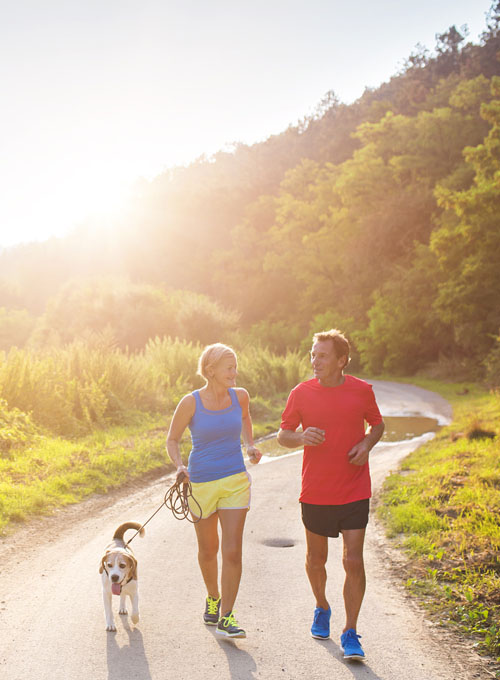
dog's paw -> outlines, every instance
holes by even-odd
[[[135,624],[137,624],[139,621],[139,614],[137,613],[133,613],[131,617],[132,622]]]
[[[116,632],[116,630],[117,630],[115,625],[114,622],[107,624],[106,631],[109,632]]]
[[[126,608],[122,608],[119,610],[119,614],[122,615],[126,615],[128,614],[128,610]]]

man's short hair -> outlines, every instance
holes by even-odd
[[[347,357],[344,367],[350,362],[350,346],[348,341],[342,332],[337,329],[332,329],[327,331],[318,332],[313,335],[313,343],[317,341],[331,341],[333,344],[335,355],[338,359],[344,356]]]

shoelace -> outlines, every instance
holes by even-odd
[[[208,599],[207,597],[208,609],[208,613],[211,615],[216,615],[218,612],[218,608],[220,600],[220,598],[216,600],[210,597]]]
[[[239,628],[237,621],[235,619],[234,614],[232,611],[228,616],[224,617],[222,617],[222,625],[227,628],[231,626],[234,627]]]
[[[358,643],[358,639],[362,637],[362,636],[351,630],[348,630],[346,638],[346,642],[353,642]]]

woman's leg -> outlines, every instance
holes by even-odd
[[[217,556],[219,547],[218,524],[218,516],[216,512],[209,517],[194,524],[196,532],[198,544],[198,561],[207,590],[207,594],[214,599],[219,599],[218,576],[218,567]]]
[[[238,592],[242,569],[242,539],[244,526],[248,509],[219,509],[218,513],[221,525],[222,533],[222,565],[221,588],[221,615],[224,615],[233,610],[234,603]]]

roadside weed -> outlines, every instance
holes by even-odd
[[[500,394],[488,392],[474,385],[464,386],[443,385],[434,381],[415,381],[423,386],[443,394],[454,406],[453,424],[442,429],[434,439],[408,456],[401,469],[415,471],[412,475],[396,473],[388,477],[378,500],[378,516],[385,522],[387,534],[405,549],[409,558],[405,571],[407,588],[422,601],[431,614],[442,622],[457,626],[475,639],[478,648],[500,662],[500,439],[499,435],[500,412]]]

